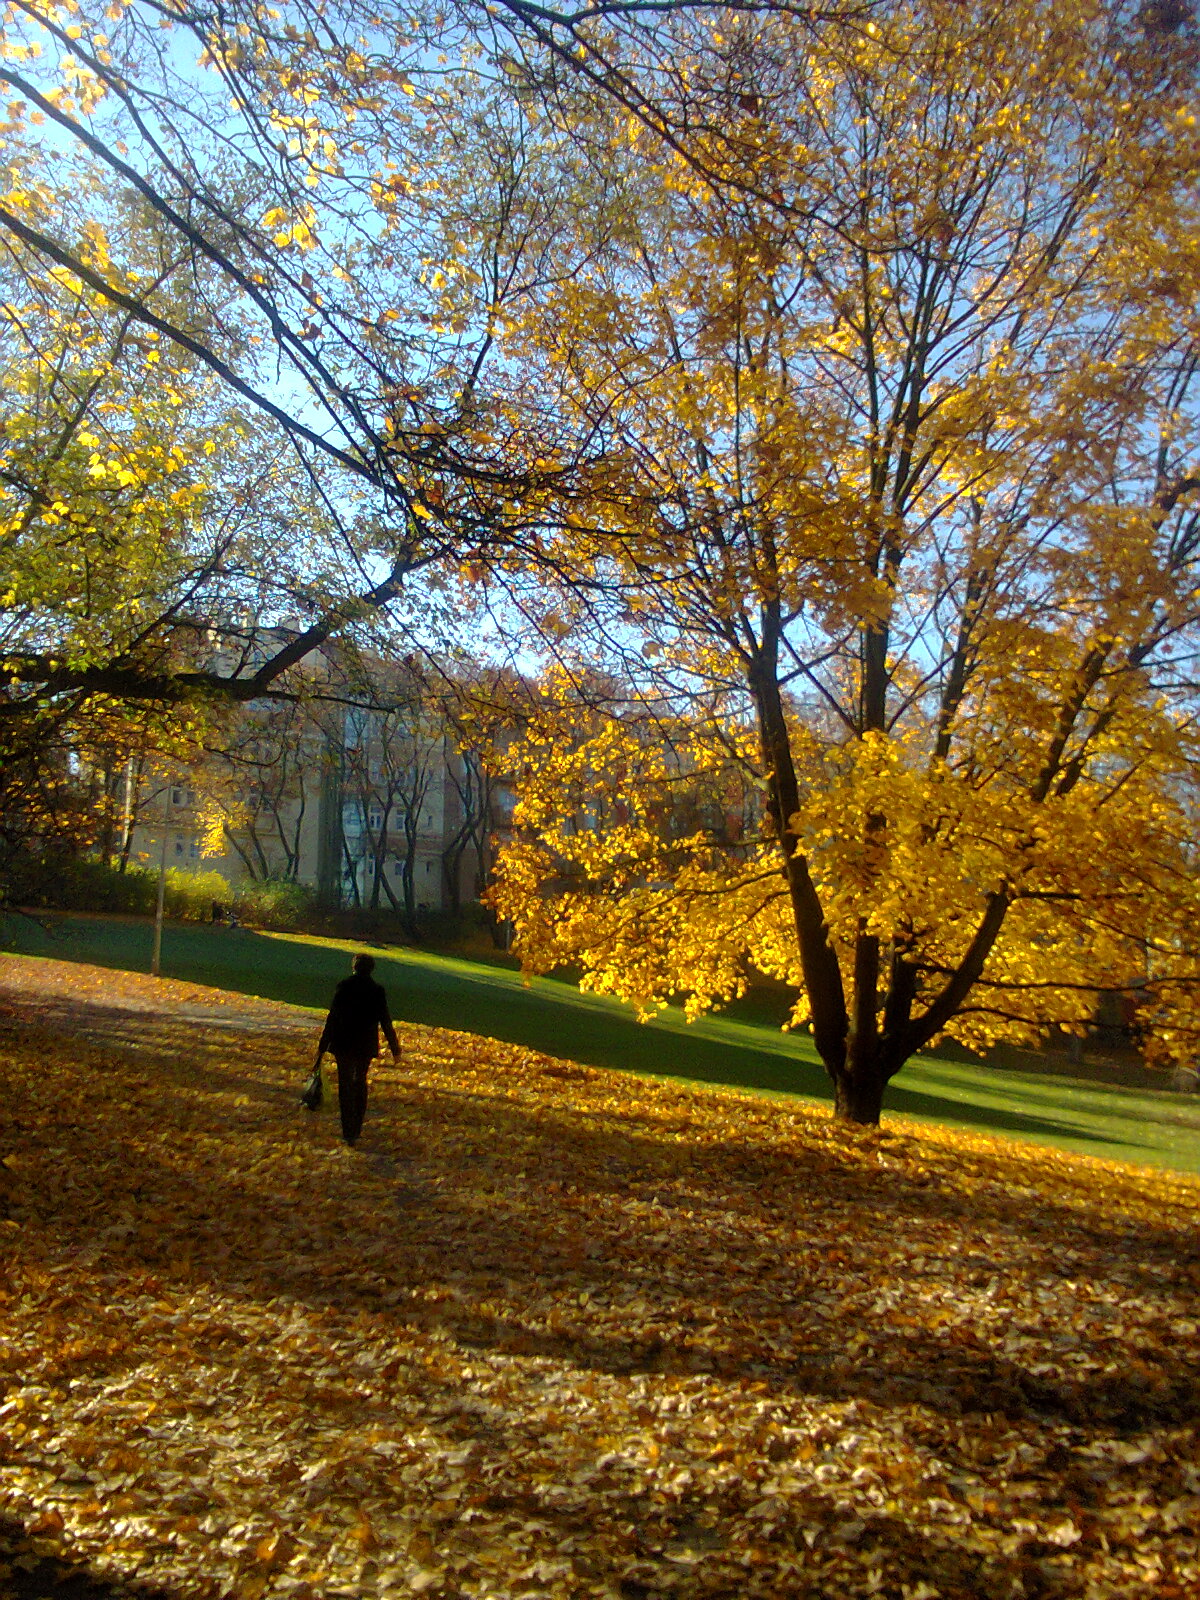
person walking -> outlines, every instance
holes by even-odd
[[[367,1082],[369,1065],[379,1051],[379,1032],[382,1028],[394,1061],[400,1061],[400,1051],[384,988],[371,976],[376,961],[367,953],[354,956],[352,975],[338,983],[318,1045],[317,1065],[327,1051],[333,1055],[338,1071],[338,1093],[343,1139],[352,1147],[361,1133],[367,1101]]]

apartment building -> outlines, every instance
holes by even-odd
[[[412,675],[392,667],[386,693],[375,683],[375,704],[357,705],[315,693],[308,699],[252,703],[242,709],[228,727],[223,747],[188,772],[154,776],[129,771],[125,809],[125,831],[130,859],[194,870],[216,870],[235,887],[267,879],[292,881],[312,887],[326,906],[395,911],[410,916],[459,906],[477,898],[490,864],[492,835],[512,809],[507,788],[493,784],[476,754],[459,749],[444,718]],[[318,685],[331,674],[328,659],[308,669]]]

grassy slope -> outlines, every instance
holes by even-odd
[[[594,1066],[828,1101],[829,1085],[807,1037],[717,1017],[689,1026],[675,1010],[649,1025],[639,1025],[626,1007],[548,979],[524,984],[516,973],[481,963],[405,949],[378,949],[379,974],[389,990],[395,1015],[418,1024],[462,1029]],[[912,1062],[888,1094],[889,1110],[945,1124],[1019,1138],[1117,1160],[1200,1172],[1200,1106],[1182,1096],[1108,1086],[1054,1075],[957,1062],[933,1056]],[[179,924],[167,927],[162,971],[171,976],[322,1010],[334,981],[346,971],[346,942]],[[8,921],[4,942],[9,949],[130,970],[147,970],[151,935],[149,924],[133,918],[64,918],[47,931],[23,919]]]

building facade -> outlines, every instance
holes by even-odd
[[[492,784],[476,754],[458,749],[445,720],[412,692],[377,708],[334,706],[319,700],[247,705],[230,726],[225,746],[185,773],[128,773],[124,846],[130,860],[194,871],[217,871],[236,890],[249,882],[282,881],[308,886],[325,906],[396,912],[411,919],[432,911],[456,910],[478,897],[489,872],[493,834],[511,808],[507,788]]]

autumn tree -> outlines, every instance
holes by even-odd
[[[0,746],[0,804],[10,854],[45,840],[84,842],[94,837],[109,855],[128,801],[127,768],[155,754],[179,758],[205,718],[200,703],[186,708],[168,688],[172,679],[204,667],[207,627],[264,590],[255,575],[266,547],[274,459],[260,432],[222,406],[212,377],[90,290],[79,277],[12,247],[0,260],[0,362],[3,368],[0,510],[5,535],[0,566]],[[110,219],[163,291],[180,267],[133,210]],[[88,249],[102,250],[102,233],[94,217],[79,216],[75,192],[49,186],[45,164],[27,160],[20,180],[67,216],[74,214]]]
[[[253,3],[156,5],[138,0],[25,0],[7,10],[0,31],[0,77],[8,90],[0,133],[6,157],[0,232],[33,320],[53,320],[44,285],[68,281],[124,322],[126,344],[208,373],[231,402],[287,443],[299,500],[270,567],[272,601],[286,588],[303,625],[268,653],[251,637],[241,660],[148,662],[13,649],[4,666],[14,692],[56,700],[80,692],[115,695],[121,702],[194,707],[198,697],[245,703],[285,691],[286,674],[320,645],[368,619],[420,636],[425,577],[545,560],[540,531],[550,501],[589,455],[589,442],[567,437],[559,411],[528,392],[514,405],[508,374],[493,361],[509,308],[544,280],[568,174],[547,187],[523,90],[511,73],[511,40],[472,31],[490,13],[469,7],[462,20],[360,5],[295,3],[269,14]],[[161,245],[157,264],[113,212],[133,205]],[[467,132],[487,126],[470,165],[460,160]],[[314,510],[328,537],[314,540]]]
[[[436,607],[401,601],[402,581],[444,554],[445,542],[424,531],[435,515],[396,507],[378,471],[349,470],[335,448],[252,385],[264,350],[262,326],[227,255],[201,249],[150,182],[114,190],[102,151],[124,160],[96,137],[106,88],[66,58],[48,72],[62,82],[9,104],[2,134],[7,159],[3,241],[6,444],[0,480],[9,517],[3,592],[4,767],[9,779],[5,825],[27,836],[111,840],[123,803],[123,768],[160,744],[179,760],[189,759],[220,706],[292,697],[296,668],[322,641],[385,616],[388,627],[411,628],[436,616]],[[22,19],[35,36],[57,26],[54,11],[10,15],[6,59],[37,63],[40,41],[17,39]],[[33,123],[77,131],[84,155],[58,139],[39,147]],[[105,727],[89,747],[84,723],[102,709]],[[76,770],[86,764],[91,794],[81,797]],[[76,43],[82,24],[70,23],[65,42]]]
[[[301,865],[305,826],[318,802],[330,759],[321,721],[297,683],[294,697],[250,704],[236,718],[226,719],[225,735],[203,763],[209,797],[209,811],[219,823],[222,839],[237,857],[248,879],[297,881]]]
[[[979,1049],[1002,1037],[1032,1044],[1051,1023],[1082,1030],[1101,990],[1137,994],[1161,1054],[1185,1056],[1195,1047],[1194,690],[1200,491],[1196,428],[1196,42],[1190,22],[1089,4],[980,8],[936,1],[813,30],[806,20],[727,9],[670,15],[646,36],[572,35],[580,71],[550,42],[525,60],[527,91],[580,176],[575,233],[549,291],[529,294],[507,344],[527,386],[552,393],[579,435],[604,441],[587,493],[561,502],[560,579],[550,605],[561,681],[605,665],[616,687],[601,723],[581,729],[572,692],[551,692],[527,740],[521,837],[506,854],[498,902],[516,920],[528,965],[577,964],[588,983],[651,1007],[680,992],[695,1012],[741,992],[753,967],[794,987],[793,1022],[810,1026],[843,1118],[877,1122],[886,1085],[912,1053],[949,1035]],[[739,774],[758,790],[762,826],[733,848],[700,818],[689,838],[664,841],[653,814],[679,776]],[[587,827],[587,791],[626,796],[628,819]]]
[[[489,765],[487,753],[477,745],[468,744],[450,750],[445,775],[451,814],[448,837],[442,853],[442,874],[449,910],[454,917],[461,915],[465,877],[473,901],[480,902],[490,885],[494,855],[493,842],[496,822],[497,780]]]
[[[406,602],[415,623],[432,581],[501,586],[516,618],[535,613],[566,668],[602,667],[627,701],[607,738],[658,717],[688,785],[726,787],[730,765],[759,790],[767,834],[730,852],[698,826],[693,875],[633,864],[641,814],[631,785],[626,876],[606,894],[603,847],[589,844],[584,901],[535,893],[562,865],[544,837],[512,853],[509,884],[533,961],[580,960],[593,979],[652,1002],[668,991],[630,951],[658,940],[673,984],[703,1004],[736,990],[748,959],[794,984],[845,1114],[870,1121],[902,1060],[949,1029],[978,1044],[1002,1032],[1030,1038],[1048,1017],[1081,1026],[1097,982],[1153,994],[1165,1048],[1186,1050],[1193,518],[1194,33],[1181,8],[1017,5],[998,17],[970,5],[795,7],[462,7],[451,22],[356,5],[105,5],[33,0],[8,12],[3,47],[9,141],[37,117],[133,194],[228,309],[231,326],[178,303],[106,230],[57,207],[9,165],[0,229],[43,272],[63,272],[139,331],[172,344],[278,429],[333,533],[323,561],[286,574],[305,621],[275,652],[252,639],[238,664],[147,675],[25,648],[7,656],[8,679],[52,696],[84,689],[185,702],[204,692],[251,702],[338,632]],[[528,816],[554,816],[555,742],[548,729]]]

